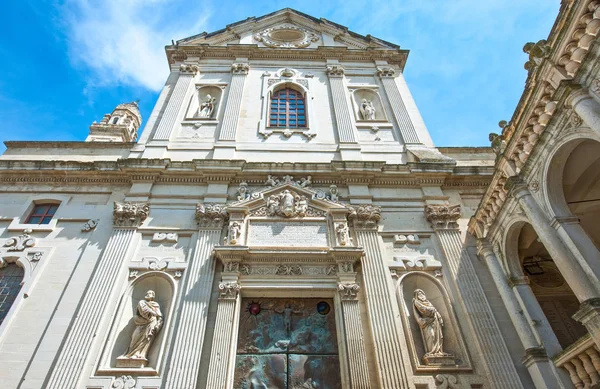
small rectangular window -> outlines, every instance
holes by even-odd
[[[58,208],[58,204],[35,204],[33,209],[26,220],[25,224],[49,224]]]

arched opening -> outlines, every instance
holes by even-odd
[[[533,228],[530,224],[524,223],[518,232],[517,251],[520,266],[519,273],[528,277],[531,289],[560,345],[563,349],[572,344],[587,333],[585,327],[571,317],[580,307],[579,301],[567,283]],[[517,276],[521,274],[513,274]]]
[[[304,128],[308,127],[306,101],[305,94],[300,88],[294,88],[293,84],[288,83],[273,91],[270,98],[268,127],[297,128]]]
[[[16,263],[9,263],[0,269],[0,325],[1,325],[8,313],[12,305],[17,297],[22,286],[24,275],[24,269]]]
[[[118,124],[119,118],[120,117],[114,117],[112,120],[112,124]]]

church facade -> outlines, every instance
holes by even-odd
[[[357,389],[592,388],[600,384],[600,232],[595,223],[600,191],[600,89],[597,33],[600,29],[600,3],[596,1],[565,1],[547,40],[527,44],[529,76],[524,94],[510,122],[501,122],[502,133],[490,135],[492,148],[435,147],[402,75],[409,51],[375,37],[359,35],[338,24],[287,8],[178,41],[165,48],[171,72],[152,112],[138,137],[142,119],[136,103],[123,103],[92,126],[85,142],[9,142],[0,162],[0,356],[2,387],[26,389],[219,389],[298,388]]]

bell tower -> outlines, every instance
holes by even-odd
[[[141,115],[136,101],[133,102],[120,104],[115,108],[111,114],[105,114],[102,120],[98,123],[94,121],[89,128],[89,133],[86,142],[132,142],[136,141],[139,128],[142,122]]]

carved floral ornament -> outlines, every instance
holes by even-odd
[[[327,65],[326,70],[328,76],[333,77],[341,77],[343,76],[345,71],[342,65]]]
[[[348,218],[349,221],[353,221],[356,227],[363,228],[377,228],[378,223],[381,219],[381,207],[374,205],[368,204],[357,206],[347,206],[349,211]]]
[[[181,64],[180,67],[180,73],[185,74],[189,74],[196,75],[199,71],[199,66],[194,64]]]
[[[113,219],[114,225],[117,227],[138,227],[145,221],[149,214],[149,203],[145,202],[114,202]]]
[[[122,375],[122,376],[117,378],[112,382],[111,387],[113,389],[132,389],[136,386],[136,381],[132,376]]]
[[[360,290],[360,286],[356,283],[338,283],[338,290],[340,293],[342,300],[353,300],[357,298],[357,295]]]
[[[220,298],[223,299],[235,299],[241,289],[241,286],[236,282],[221,282],[218,287],[219,287]]]
[[[394,77],[395,75],[395,69],[391,67],[385,66],[386,67],[382,66],[383,67],[377,67],[377,74],[380,78],[389,77]]]
[[[30,236],[32,230],[28,228],[24,230],[23,234],[18,236],[7,239],[5,243],[4,242],[4,247],[7,247],[7,251],[11,252],[18,251],[22,251],[27,248],[35,246],[36,242],[36,239]]]
[[[249,64],[247,63],[233,63],[231,66],[231,70],[233,74],[247,75],[249,71]]]
[[[425,214],[427,219],[432,225],[433,229],[457,229],[458,225],[457,221],[461,216],[461,210],[460,205],[446,206],[448,205],[427,205],[425,208]]]
[[[283,26],[268,28],[257,33],[253,36],[255,40],[264,44],[269,47],[278,48],[304,48],[319,40],[319,36],[303,28],[295,26]]]

